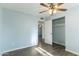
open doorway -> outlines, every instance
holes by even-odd
[[[43,44],[41,43],[44,43],[44,22],[43,21],[39,21],[38,24],[38,44],[39,46]]]
[[[62,18],[59,18],[52,20],[52,24],[53,28],[52,26],[53,31],[52,29],[53,34],[52,32],[53,36],[53,42],[52,40],[53,44],[52,43],[53,47],[60,46],[64,48],[65,50],[65,17],[60,17]]]

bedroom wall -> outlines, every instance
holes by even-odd
[[[67,10],[67,12],[64,12],[59,14],[59,13],[54,15],[50,17],[51,19],[50,20],[56,19],[61,17],[65,16],[65,48],[66,50],[75,54],[79,55],[79,5],[77,6],[76,6]]]
[[[2,27],[1,30],[2,28],[2,35],[1,33],[2,37],[1,35],[2,39],[1,37],[0,42],[2,42],[0,45],[1,46],[0,51],[0,53],[4,53],[4,52],[17,49],[24,48],[32,46],[37,45],[38,41],[38,18],[32,15],[26,14],[11,10],[4,8],[2,10],[2,16],[1,14],[2,18],[1,21],[3,22],[0,23]]]

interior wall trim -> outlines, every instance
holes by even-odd
[[[52,42],[60,45],[65,46],[63,43],[55,42],[56,41]]]
[[[79,55],[79,53],[68,49],[64,49],[67,51],[77,55],[78,57]]]
[[[5,51],[1,53],[0,52],[0,56],[1,56],[5,53],[17,50],[27,48],[34,46],[38,46],[36,45],[32,45],[28,46],[17,48]]]

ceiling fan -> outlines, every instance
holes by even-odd
[[[68,9],[60,8],[59,9],[60,6],[64,4],[65,3],[50,3],[44,4],[46,3],[40,3],[41,6],[48,8],[48,10],[41,11],[40,13],[43,13],[49,11],[49,14],[53,15],[52,14],[57,12],[58,11],[66,11]]]

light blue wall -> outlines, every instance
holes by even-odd
[[[2,11],[0,7],[0,50],[1,52],[1,47],[2,45],[1,46],[2,40],[1,41],[2,38]]]
[[[73,52],[79,55],[79,6],[77,6],[73,8],[66,13],[66,50],[72,51]]]
[[[6,9],[2,9],[2,39],[0,39],[0,41],[2,41],[0,53],[4,53],[3,52],[18,48],[27,47],[37,45],[38,42],[37,38],[38,40],[38,29],[37,24],[38,26],[37,21],[38,23],[38,18],[35,17],[31,15],[27,14],[25,14],[18,12]]]

